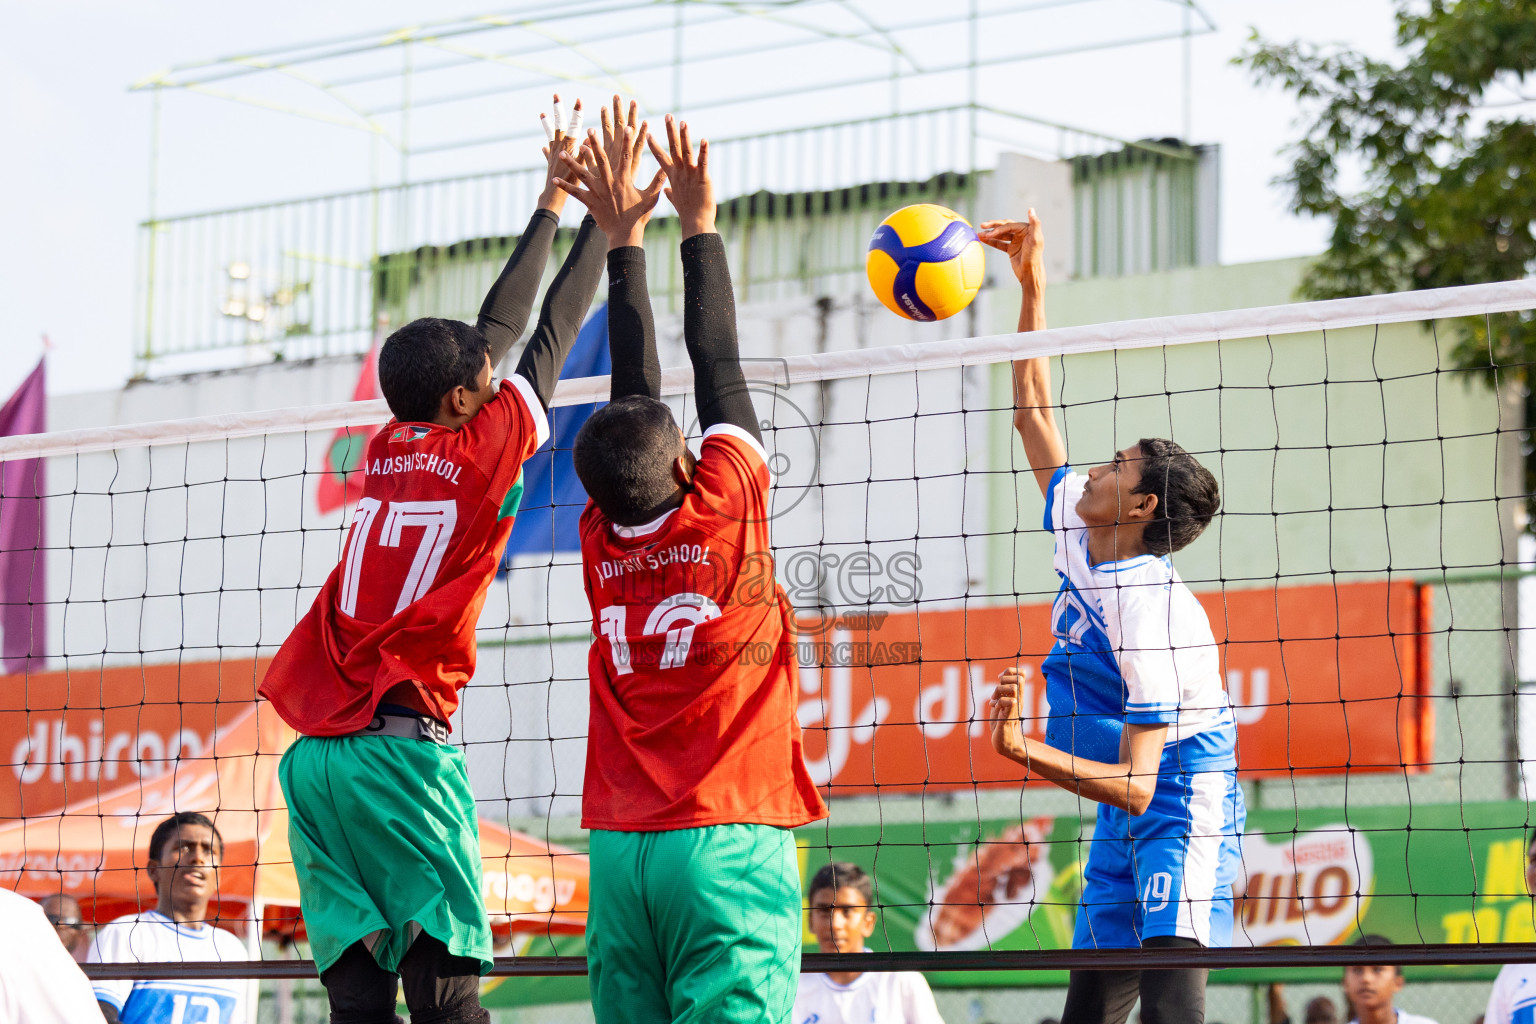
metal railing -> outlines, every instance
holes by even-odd
[[[396,324],[423,314],[471,318],[533,211],[542,182],[542,168],[527,167],[150,220],[141,225],[140,326],[135,348],[140,375],[232,364],[350,354],[367,350],[380,319]],[[1193,182],[1197,151],[1158,143],[1134,143],[989,107],[960,105],[719,140],[711,145],[721,217],[742,302],[845,294],[862,280],[866,243],[876,223],[897,206],[924,201],[945,203],[969,216],[979,182],[1004,150],[1056,156],[1077,155],[1078,189],[1094,181],[1099,163],[1118,175],[1136,159]],[[681,289],[675,222],[663,206],[648,235],[658,309],[674,306]],[[1192,203],[1180,200],[1163,217],[1128,221],[1116,237],[1145,248],[1138,232],[1182,240],[1194,235]],[[1195,263],[1194,246],[1178,240],[1156,266]],[[1124,258],[1105,271],[1114,274],[1133,264]],[[1084,153],[1112,153],[1096,162]]]

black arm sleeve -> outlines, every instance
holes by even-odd
[[[545,296],[538,322],[521,356],[515,372],[527,379],[548,411],[560,373],[580,331],[581,324],[594,297],[602,273],[606,239],[589,214],[583,221],[570,251]]]
[[[729,423],[747,431],[761,443],[757,415],[740,366],[733,291],[723,243],[718,233],[704,233],[685,239],[681,247],[684,281],[684,338],[694,371],[694,387],[702,430],[720,423]]]
[[[101,1013],[107,1024],[120,1024],[120,1019],[117,1008],[111,1004],[103,1001],[98,1001],[98,1006]]]
[[[534,213],[501,274],[486,296],[476,323],[490,344],[490,355],[493,368],[500,364],[525,329],[542,278],[559,219],[552,212],[541,209]]]
[[[659,400],[661,396],[659,357],[657,352],[653,317],[647,288],[645,252],[641,246],[629,246],[611,250],[608,255],[609,297],[608,313],[609,343],[612,367],[610,400],[635,395],[645,395]]]

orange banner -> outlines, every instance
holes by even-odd
[[[999,671],[1015,662],[1025,669],[1026,731],[1042,738],[1048,712],[1041,663],[1053,646],[1049,604],[901,613],[857,613],[801,623],[800,715],[811,774],[833,796],[1019,785],[1022,768],[992,750],[985,709]],[[1429,607],[1423,588],[1411,582],[1371,582],[1199,594],[1222,650],[1226,683],[1238,720],[1240,770],[1246,778],[1281,777],[1296,773],[1424,772],[1434,737],[1429,688]]]
[[[170,771],[180,757],[195,760],[211,753],[219,730],[227,727],[250,708],[255,699],[255,686],[269,659],[155,664],[38,673],[4,678],[0,690],[0,754],[11,776],[0,788],[0,820],[47,813],[73,802],[92,800],[137,780],[152,780]]]
[[[0,750],[8,750],[16,788],[0,787],[0,884],[32,897],[63,891],[78,897],[92,920],[100,921],[153,904],[155,896],[142,867],[151,831],[173,810],[197,810],[214,816],[225,843],[219,885],[222,912],[239,918],[251,904],[296,908],[299,894],[287,838],[288,813],[276,776],[278,760],[294,736],[269,706],[255,702],[256,684],[268,660],[158,665],[0,677]],[[494,930],[579,933],[585,928],[588,887],[586,856],[483,820],[479,822],[485,902]],[[296,909],[267,912],[266,928],[291,935],[301,928]]]

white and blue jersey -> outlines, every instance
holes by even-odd
[[[1536,1024],[1536,965],[1516,964],[1502,967],[1490,993],[1484,1016],[1484,1024]]]
[[[113,1005],[124,1024],[246,1024],[254,1018],[246,1011],[250,982],[230,979],[174,980],[97,980],[92,984],[97,1001]],[[99,929],[87,956],[87,963],[160,963],[222,961],[242,961],[251,959],[243,943],[231,933],[208,924],[195,928],[177,923],[155,910],[114,920]]]
[[[1051,615],[1056,644],[1042,665],[1049,708],[1046,743],[1097,763],[1117,764],[1125,725],[1168,725],[1156,792],[1147,813],[1133,817],[1110,805],[1101,805],[1087,865],[1074,945],[1079,948],[1122,948],[1155,936],[1182,936],[1209,946],[1229,945],[1232,926],[1231,887],[1241,869],[1238,845],[1246,814],[1236,776],[1236,722],[1222,682],[1219,653],[1206,613],[1165,556],[1150,555],[1094,564],[1089,553],[1087,528],[1076,510],[1087,479],[1064,466],[1053,477],[1046,498],[1045,525],[1055,536],[1054,567],[1062,581]]]
[[[1148,555],[1093,565],[1088,550],[1088,533],[1075,509],[1087,479],[1064,466],[1053,478],[1046,501],[1045,526],[1055,534],[1054,567],[1062,581],[1052,612],[1052,629],[1057,641],[1042,666],[1050,711],[1045,740],[1052,746],[1101,763],[1117,763],[1124,724],[1169,724],[1170,730],[1162,766],[1164,772],[1222,770],[1236,768],[1236,724],[1221,678],[1219,652],[1204,610],[1165,556]]]

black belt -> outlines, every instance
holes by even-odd
[[[435,719],[424,716],[376,713],[368,725],[350,736],[393,736],[445,744],[449,742],[449,729],[447,725]]]

